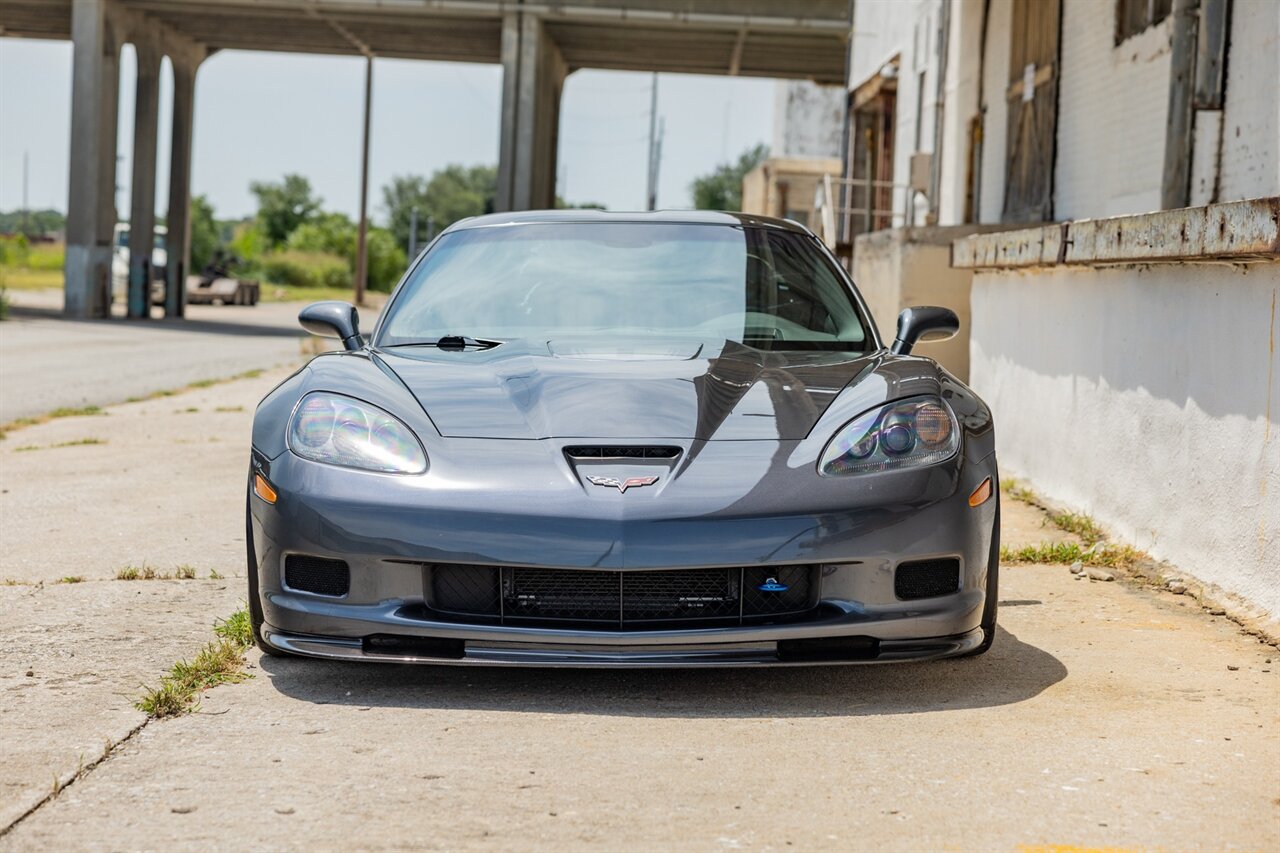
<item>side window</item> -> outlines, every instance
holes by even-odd
[[[1163,21],[1171,12],[1173,0],[1116,0],[1116,29],[1115,42],[1117,46],[1127,39]]]

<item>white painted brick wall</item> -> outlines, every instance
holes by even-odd
[[[910,156],[915,152],[917,100],[919,96],[919,73],[925,71],[920,143],[920,151],[932,151],[936,96],[936,45],[940,0],[860,0],[855,6],[855,20],[849,88],[856,88],[876,74],[893,56],[900,56],[900,74],[897,85],[893,182],[902,185],[909,183]],[[908,200],[904,189],[894,191],[894,211],[900,217],[905,216]],[[916,221],[922,223],[927,209],[927,201],[920,195],[914,211]]]
[[[1280,263],[1238,266],[1171,263],[1100,268],[1075,267],[974,273],[972,298],[970,383],[995,412],[1000,475],[1026,477],[1038,492],[1067,507],[1091,514],[1117,537],[1172,562],[1177,569],[1248,599],[1280,625],[1280,403],[1271,376],[1280,376],[1280,352],[1271,345],[1279,331]]]
[[[1235,0],[1233,5],[1223,130],[1219,199],[1223,201],[1280,195],[1280,3],[1275,0]]]
[[[980,209],[979,221],[983,223],[999,223],[1001,218],[1006,171],[1007,131],[1007,105],[1005,96],[1010,58],[1010,32],[1012,12],[1012,0],[991,0],[987,30],[987,50],[983,72],[982,97],[987,109],[983,121],[982,163],[979,205]]]
[[[1114,42],[1115,15],[1114,2],[1098,0],[1064,0],[1061,51],[1062,74],[1059,101],[1057,163],[1055,173],[1054,218],[1060,220],[1142,213],[1159,210],[1169,95],[1171,17],[1116,46]]]

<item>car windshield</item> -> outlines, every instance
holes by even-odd
[[[612,337],[658,336],[726,339],[765,349],[828,349],[860,352],[868,347],[868,335],[849,288],[811,236],[775,228],[728,225],[659,223],[533,223],[463,229],[443,235],[421,262],[389,308],[377,342],[382,347],[430,342],[449,336],[505,341],[517,338]]]

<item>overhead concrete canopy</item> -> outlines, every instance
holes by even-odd
[[[384,57],[500,63],[503,17],[516,12],[536,14],[544,22],[547,36],[558,46],[568,70],[590,68],[810,79],[827,84],[843,84],[848,29],[848,0],[605,0],[518,2],[511,0],[117,0],[119,5],[144,15],[209,48],[340,54],[371,54]],[[73,0],[0,0],[0,36],[70,39]]]

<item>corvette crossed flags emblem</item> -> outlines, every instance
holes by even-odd
[[[640,477],[633,477],[623,480],[616,477],[602,476],[589,476],[585,478],[595,486],[614,487],[618,489],[620,493],[624,493],[630,488],[654,485],[660,478],[656,476]]]

